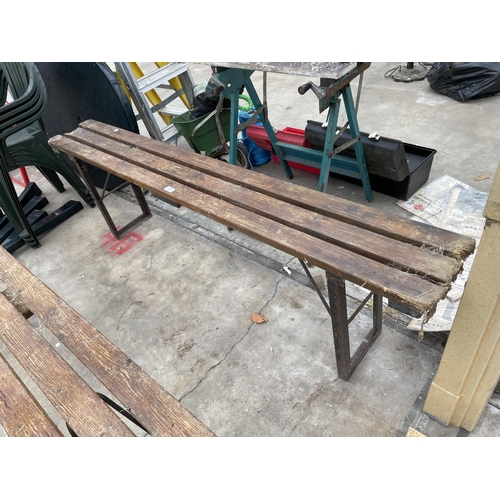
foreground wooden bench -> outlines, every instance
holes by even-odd
[[[55,150],[68,154],[75,162],[87,182],[110,228],[118,239],[151,215],[140,186],[177,204],[193,210],[298,258],[315,287],[306,264],[312,264],[326,271],[329,298],[328,303],[316,287],[318,293],[332,319],[338,373],[340,378],[347,380],[380,332],[382,325],[382,300],[383,296],[424,315],[431,317],[439,300],[443,299],[462,267],[462,261],[474,251],[474,239],[406,219],[297,185],[209,158],[95,121],[90,120],[80,124],[79,128],[64,136],[57,136],[48,141]],[[123,229],[117,229],[86,170],[85,162],[131,182],[143,213]],[[373,326],[365,341],[351,357],[348,324],[373,294]],[[345,285],[346,280],[372,291],[350,319],[347,315]]]
[[[128,418],[152,436],[214,436],[212,432],[129,358],[5,250],[0,246],[0,279],[8,288],[0,295],[0,339],[65,421],[71,434],[79,436],[134,436],[133,427],[125,424]],[[0,424],[10,436],[62,436],[61,431],[45,412],[40,404],[29,391],[4,356],[0,354]],[[26,319],[26,311],[31,311],[86,367],[109,391],[121,405],[114,400],[93,390]],[[25,315],[8,299],[14,299],[24,305]]]

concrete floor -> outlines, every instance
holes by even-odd
[[[62,225],[42,236],[40,249],[21,248],[13,255],[127,354],[219,436],[406,436],[411,428],[429,437],[467,435],[467,431],[435,422],[421,411],[427,392],[440,361],[444,337],[428,334],[418,343],[417,334],[406,329],[401,314],[386,307],[383,332],[347,383],[337,378],[330,320],[314,290],[308,286],[297,260],[183,208],[178,209],[149,196],[154,216],[135,231],[129,246],[114,247],[100,212],[87,207]],[[374,63],[365,73],[358,120],[361,130],[439,150],[434,159],[429,181],[446,174],[487,193],[500,159],[498,136],[500,96],[460,104],[431,90],[427,82],[399,83],[384,77],[385,72],[401,63]],[[296,88],[308,80],[300,77],[270,74],[268,78],[268,100],[271,124],[278,129],[289,127],[304,128],[308,119],[323,120],[317,113],[317,98],[310,92],[300,97]],[[500,436],[500,398],[494,395],[471,436]],[[107,198],[107,205],[119,225],[137,215],[137,207],[127,190]],[[70,187],[61,195],[30,167],[29,177],[37,182],[53,209],[78,196]],[[330,176],[328,193],[365,204],[362,187]],[[375,192],[371,205],[409,218],[394,198]],[[353,346],[361,341],[371,319],[367,310],[352,324]],[[194,62],[190,66],[196,84],[211,77],[210,66]],[[297,170],[292,181],[315,188],[318,176]],[[275,177],[286,178],[280,166],[272,162],[257,169]],[[261,312],[268,321],[255,325],[249,315]],[[75,362],[75,366],[87,380],[90,375]],[[473,181],[480,173],[490,177],[482,182]],[[259,92],[261,75],[255,75],[254,83]],[[285,265],[293,271],[291,276],[282,270]],[[349,307],[356,307],[354,292]],[[9,357],[2,344],[0,351]]]

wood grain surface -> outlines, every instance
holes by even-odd
[[[214,436],[213,432],[209,429],[100,332],[91,325],[11,255],[0,247],[0,279],[39,319],[90,371],[147,430],[153,436]],[[128,435],[133,434],[56,352],[31,326],[5,297],[0,294],[0,317],[2,321],[0,337],[52,403],[78,435]]]
[[[61,432],[48,416],[17,375],[12,369],[4,357],[0,353],[0,423],[6,431],[7,435],[15,437],[58,437],[62,436]]]

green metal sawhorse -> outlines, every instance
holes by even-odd
[[[230,144],[229,162],[236,165],[236,153],[237,137],[239,132],[259,119],[266,130],[272,146],[288,178],[292,180],[293,174],[287,161],[294,161],[320,169],[318,191],[326,192],[330,172],[341,174],[361,180],[367,201],[371,201],[373,197],[357,119],[357,104],[355,105],[350,85],[353,79],[362,75],[371,63],[211,63],[213,70],[212,78],[219,85],[223,96],[231,99]],[[266,89],[266,71],[272,72],[320,77],[320,85],[309,82],[299,87],[298,91],[302,95],[311,88],[319,99],[319,113],[328,109],[324,150],[319,151],[278,141],[275,132],[268,119]],[[238,114],[239,96],[244,86],[256,109],[255,115],[243,124],[238,125]],[[251,76],[256,71],[264,71],[264,102],[262,103],[251,80]],[[337,127],[341,102],[341,97],[344,104],[347,116],[347,123],[337,131]],[[335,140],[345,131],[349,127],[352,139],[341,146],[335,147]],[[353,145],[355,157],[340,156],[339,153]],[[358,86],[358,102],[361,80]]]

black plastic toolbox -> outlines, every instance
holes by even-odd
[[[406,143],[398,140],[382,137],[377,140],[370,139],[367,133],[360,132],[372,190],[403,200],[407,200],[428,180],[432,163],[436,150]],[[305,132],[305,137],[313,149],[323,150],[326,132],[321,123],[309,120]],[[336,141],[335,146],[341,146],[353,138],[347,129]],[[340,155],[355,158],[353,146],[341,152]],[[361,184],[361,181],[354,178],[335,174],[331,174],[336,177],[343,178],[350,182]]]

